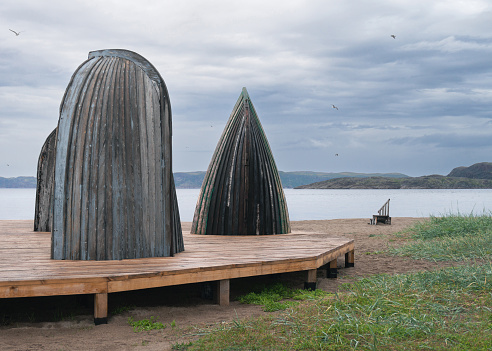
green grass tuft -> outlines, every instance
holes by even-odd
[[[341,285],[340,293],[333,295],[318,290],[314,292],[296,291],[278,285],[240,297],[242,303],[254,303],[276,308],[282,304],[297,302],[278,314],[242,321],[236,320],[228,326],[222,325],[189,346],[188,350],[413,350],[492,350],[492,219],[490,215],[481,215],[433,217],[411,228],[410,232],[413,242],[400,249],[394,249],[393,253],[410,255],[418,258],[456,260],[480,258],[481,265],[465,264],[459,267],[402,275],[377,275]]]
[[[111,312],[112,315],[116,315],[131,311],[132,310],[136,308],[136,306],[134,305],[121,305],[123,306],[119,306],[113,309]]]
[[[172,350],[177,351],[183,351],[188,349],[192,344],[192,342],[186,342],[188,343],[182,342],[184,343],[176,343],[172,345]]]
[[[145,319],[137,321],[134,321],[133,317],[129,317],[128,320],[128,324],[130,324],[133,328],[134,332],[148,331],[158,329],[164,329],[165,325],[162,323],[155,320],[154,321],[154,316],[151,316],[150,319]]]
[[[329,293],[319,290],[312,291],[296,289],[296,290],[290,288],[280,283],[267,287],[263,287],[259,292],[251,292],[238,298],[238,301],[244,304],[249,304],[264,305],[263,310],[266,312],[272,312],[286,309],[294,306],[298,304],[298,301],[282,301],[287,299],[300,300],[313,299],[314,297],[325,296]]]
[[[263,310],[267,312],[271,312],[285,309],[293,303],[283,303],[279,301],[290,298],[294,296],[293,290],[280,283],[267,287],[264,287],[261,291],[257,292],[251,292],[238,298],[238,301],[244,304],[251,304],[262,305],[264,306]]]
[[[188,350],[392,350],[400,349],[411,350],[483,350],[492,348],[492,270],[492,264],[478,266],[466,266],[405,275],[378,275],[342,286],[341,293],[336,295],[322,294],[304,300],[297,305],[279,314],[240,322],[241,327],[219,328],[190,345]]]
[[[492,214],[488,214],[476,215],[472,213],[468,215],[447,215],[439,217],[432,216],[426,221],[418,223],[411,231],[414,237],[418,239],[424,239],[460,237],[467,236],[489,231],[492,229]]]
[[[490,259],[492,256],[492,217],[489,213],[478,216],[472,214],[468,215],[451,215],[440,217],[431,217],[427,220],[417,224],[406,232],[415,240],[399,248],[391,248],[387,251],[394,255],[409,256],[415,259],[425,259],[438,261],[447,260],[459,261],[469,259]]]

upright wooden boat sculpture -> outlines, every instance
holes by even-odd
[[[290,233],[290,225],[287,207],[281,183],[270,147],[246,88],[244,88],[233,110],[217,146],[202,185],[201,192],[196,206],[191,232],[197,234],[226,235],[261,235]]]
[[[61,105],[57,136],[54,184],[54,202],[52,238],[52,259],[90,260],[110,260],[170,256],[184,249],[176,195],[172,173],[171,146],[171,109],[167,88],[162,78],[154,67],[143,57],[133,52],[124,50],[103,50],[89,53],[89,57],[75,72],[67,88]]]
[[[35,207],[34,231],[49,232],[51,231],[52,214],[53,206],[53,191],[55,159],[56,131],[56,127],[50,134],[43,145],[38,159],[37,174],[36,202]]]

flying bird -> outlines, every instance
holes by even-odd
[[[389,35],[394,39],[396,39],[396,36],[394,35]]]
[[[333,108],[338,110],[338,106],[337,108],[336,106],[332,104],[332,108]]]
[[[17,36],[19,36],[21,32],[19,32],[21,31],[17,32],[11,29],[8,29],[15,34]]]
[[[339,156],[337,152],[335,155],[335,156]]]

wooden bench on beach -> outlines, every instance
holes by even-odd
[[[390,199],[388,199],[378,211],[378,215],[373,215],[373,217],[370,221],[370,224],[375,225],[379,223],[386,224],[391,224],[391,218],[389,215],[389,205]]]

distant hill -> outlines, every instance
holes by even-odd
[[[20,176],[21,177],[7,178],[0,177],[0,188],[36,188],[36,177]]]
[[[399,173],[363,173],[345,172],[333,173],[304,171],[290,172],[278,171],[284,188],[311,189],[475,189],[492,188],[492,162],[481,162],[468,167],[456,167],[447,176],[435,175],[416,177],[412,177]],[[174,176],[176,188],[200,189],[206,173],[204,170],[194,172],[175,172]],[[0,188],[36,188],[36,177],[26,177],[4,178],[0,177]]]
[[[204,171],[198,171],[196,172],[175,172],[174,177],[176,188],[182,188],[186,189],[201,188],[206,172]]]
[[[429,176],[402,178],[373,177],[365,178],[339,178],[296,187],[296,189],[487,189],[492,188],[492,180],[486,179],[476,179],[460,177],[450,177],[439,175],[431,175]]]
[[[329,173],[305,171],[287,172],[279,171],[279,175],[284,188],[294,188],[298,186],[335,178],[346,177],[354,177],[358,178],[376,176],[383,176],[393,178],[398,178],[407,177],[409,176],[399,173],[357,173],[351,172]],[[198,172],[178,172],[174,173],[175,183],[177,188],[201,188],[206,172],[200,171]]]
[[[279,175],[284,188],[294,188],[298,186],[312,183],[335,178],[348,177],[352,177],[359,178],[375,176],[382,176],[392,178],[401,178],[409,176],[399,173],[359,173],[349,172],[331,173],[319,172],[303,171],[287,172],[279,171]],[[177,188],[201,188],[206,172],[202,171],[195,172],[178,172],[174,173],[175,183]]]
[[[296,189],[487,189],[492,188],[492,163],[488,162],[481,162],[468,167],[458,167],[453,169],[447,176],[437,175],[431,175],[427,176],[398,178],[392,177],[377,177],[357,178],[353,177],[347,178],[337,178],[296,187]]]
[[[345,177],[360,178],[375,177],[402,178],[408,177],[407,175],[399,173],[361,173],[347,172],[333,173],[315,172],[305,171],[287,172],[279,171],[279,175],[281,179],[283,188],[295,188],[299,186],[331,179],[338,178],[347,178]]]
[[[492,179],[492,162],[483,162],[481,163],[477,163],[472,165],[468,167],[458,167],[453,169],[448,175],[448,177],[463,177],[475,179]]]
[[[335,178],[343,178],[348,177],[359,178],[381,176],[392,178],[404,178],[409,176],[399,173],[363,173],[345,172],[335,173],[313,172],[307,171],[287,172],[279,171],[279,175],[284,188],[294,188],[298,186]],[[197,188],[201,188],[206,172],[202,171],[197,171],[195,172],[175,172],[174,176],[176,188],[188,189]],[[36,188],[36,177],[27,177],[5,178],[0,177],[0,188]]]

